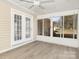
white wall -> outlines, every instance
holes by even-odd
[[[10,23],[11,25],[11,19],[10,15],[11,17],[10,10],[10,6],[5,4],[6,3],[4,3],[0,1],[0,51],[6,49],[10,48],[11,46],[11,42],[10,37],[11,39],[10,30],[11,32],[10,28],[11,30],[10,26],[11,27]]]
[[[47,42],[58,44],[72,47],[78,48],[79,46],[79,31],[78,32],[78,39],[74,39],[66,38],[60,38],[52,37],[52,34],[49,38],[49,36],[42,36],[44,35],[41,36],[37,35],[37,40]],[[53,16],[62,16],[67,15],[78,14],[79,12],[78,10],[69,10],[71,11],[67,11],[54,13],[43,15],[41,15],[37,16],[37,19],[40,19],[49,18]],[[79,14],[78,16],[78,26],[79,24]],[[79,29],[79,25],[78,28]]]

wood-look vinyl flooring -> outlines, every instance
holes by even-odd
[[[60,45],[53,44],[39,41],[35,41],[35,42],[30,43],[18,48],[12,50],[2,54],[0,54],[0,59],[78,59],[77,56],[77,55],[78,52],[76,48],[73,48]]]

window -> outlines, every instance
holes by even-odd
[[[30,18],[27,18],[26,16],[26,38],[30,38]]]
[[[77,15],[70,15],[68,16],[64,16],[64,37],[67,38],[73,38],[77,39]]]
[[[43,24],[43,20],[38,20],[38,35],[42,35]]]
[[[61,16],[54,16],[52,17],[53,25],[53,37],[63,37],[63,17]]]
[[[20,15],[16,15],[15,13],[14,18],[14,36],[15,40],[14,38],[15,42],[17,40],[21,40],[22,38],[22,17]]]
[[[44,19],[44,36],[50,36],[50,19]]]
[[[74,34],[73,27],[74,23],[73,22],[74,18],[73,17],[75,16],[72,15],[68,15],[70,16],[64,16],[64,37],[67,38],[73,38],[73,32]]]
[[[41,19],[39,20],[38,21],[38,35],[50,36],[50,19]]]
[[[74,15],[67,15],[67,16],[53,16],[53,17],[51,17],[50,19],[49,18],[41,19],[41,20],[38,20],[38,35],[44,35],[44,36],[60,37],[60,38],[72,38],[72,39],[77,39],[77,32],[78,30],[77,30],[78,28],[77,29],[78,25],[77,25],[78,23],[77,22],[78,22],[78,18],[77,19],[78,15],[77,14],[74,14]],[[50,31],[50,28],[51,28],[51,31]],[[50,33],[52,34],[50,35]],[[51,32],[52,32],[52,33]]]

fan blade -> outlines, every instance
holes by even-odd
[[[30,9],[34,7],[35,6],[33,5],[28,8]]]
[[[41,3],[54,3],[54,0],[52,1],[53,0],[49,1],[41,1]]]
[[[24,0],[19,0],[21,1],[29,3],[33,3],[35,2]]]
[[[39,5],[40,8],[45,9],[43,6]]]

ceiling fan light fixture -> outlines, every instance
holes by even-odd
[[[37,6],[41,5],[40,4],[40,1],[34,1],[34,5]]]

